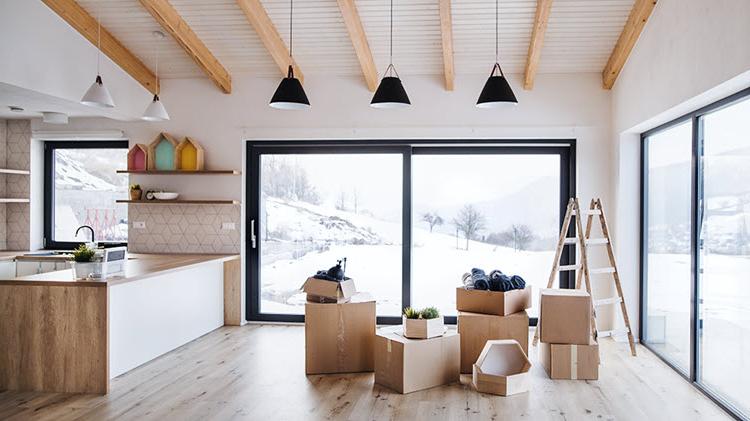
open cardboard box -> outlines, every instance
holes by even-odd
[[[464,311],[469,312],[504,316],[523,311],[531,307],[531,285],[521,290],[513,290],[505,292],[500,291],[478,290],[468,290],[462,287],[457,287],[456,292],[456,307],[458,311]]]
[[[540,341],[552,344],[571,344],[588,345],[591,336],[592,304],[590,295],[585,290],[579,289],[542,289],[540,295],[540,316],[538,325]]]
[[[413,339],[426,339],[441,336],[445,333],[444,319],[443,315],[433,319],[410,319],[402,315],[403,334],[405,337]]]
[[[349,301],[353,295],[357,292],[354,282],[354,280],[350,279],[339,282],[320,279],[309,277],[303,284],[300,289],[306,293],[308,302],[321,303],[341,303]]]
[[[588,345],[556,344],[552,344],[540,342],[539,353],[539,360],[551,379],[588,380],[598,380],[600,359],[599,356],[599,347],[597,342],[592,335]]]
[[[524,351],[528,356],[529,319],[526,310],[506,316],[501,316],[464,312],[459,312],[457,317],[461,346],[461,373],[472,373],[474,364],[484,348],[487,340],[514,339],[519,343]]]
[[[472,383],[478,392],[506,396],[529,391],[530,385],[529,371],[531,367],[530,361],[516,340],[494,340],[487,342],[482,352],[473,367]]]

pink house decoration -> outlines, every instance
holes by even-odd
[[[129,149],[127,156],[127,169],[130,171],[144,171],[148,169],[148,147],[143,144],[135,144]]]

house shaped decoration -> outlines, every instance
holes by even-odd
[[[129,149],[127,156],[127,169],[130,171],[144,171],[148,169],[148,147],[143,144],[135,144]]]
[[[204,151],[200,144],[194,140],[186,136],[176,147],[174,156],[175,160],[176,169],[184,171],[199,171],[204,169]]]
[[[175,170],[175,151],[178,143],[173,137],[166,133],[160,133],[154,141],[149,144],[148,149],[148,153],[147,166],[149,170]]]

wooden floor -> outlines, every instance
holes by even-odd
[[[536,360],[536,348],[531,350],[533,384],[531,393],[506,398],[475,393],[469,385],[470,376],[463,376],[461,384],[454,384],[405,395],[401,395],[373,384],[373,374],[304,376],[304,332],[301,326],[248,325],[243,327],[224,327],[115,379],[108,396],[5,392],[0,393],[0,420],[94,420],[113,419],[136,420],[211,420],[244,419],[254,420],[371,419],[482,419],[568,420],[591,419],[645,420],[656,419],[730,419],[725,413],[643,347],[638,347],[639,357],[630,357],[627,345],[606,340],[601,343],[602,364],[599,381],[551,381]]]

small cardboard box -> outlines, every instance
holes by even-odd
[[[461,348],[461,373],[471,373],[473,365],[489,340],[514,339],[520,344],[524,352],[528,355],[529,320],[526,310],[506,316],[501,316],[464,312],[459,312],[458,319],[458,330],[460,334]]]
[[[521,290],[513,290],[505,292],[482,290],[467,290],[462,287],[457,287],[456,292],[456,307],[458,311],[462,311],[485,314],[504,316],[523,311],[531,307],[531,286],[528,286]]]
[[[373,353],[376,325],[376,303],[368,294],[357,294],[352,297],[350,302],[334,304],[306,303],[305,310],[305,365],[307,374],[318,374],[364,372],[372,372],[374,368],[374,357]]]
[[[411,339],[404,337],[402,332],[400,328],[385,328],[378,331],[375,342],[375,383],[385,386],[401,393],[408,393],[459,381],[460,377],[459,368],[459,356],[460,350],[458,333],[454,330],[449,330],[442,336],[429,339]]]
[[[339,282],[319,279],[311,277],[304,282],[300,289],[306,293],[308,302],[321,303],[339,303],[348,302],[352,296],[356,293],[356,288],[353,280],[351,279]]]
[[[599,345],[592,336],[588,345],[552,344],[541,342],[539,350],[539,356],[540,362],[548,374],[550,378],[555,379],[588,380],[597,380],[599,368]]]
[[[552,344],[570,344],[589,345],[589,339],[592,335],[591,324],[592,312],[590,295],[584,290],[578,289],[542,289],[540,296],[540,315],[538,328],[540,329],[540,341]]]
[[[472,377],[472,384],[478,392],[504,396],[508,396],[529,391],[530,385],[529,371],[531,367],[531,363],[516,340],[495,340],[487,342],[479,357],[473,366]]]
[[[433,319],[408,319],[406,316],[402,316],[403,335],[408,338],[415,339],[426,339],[441,336],[445,333],[444,319],[442,315]]]

